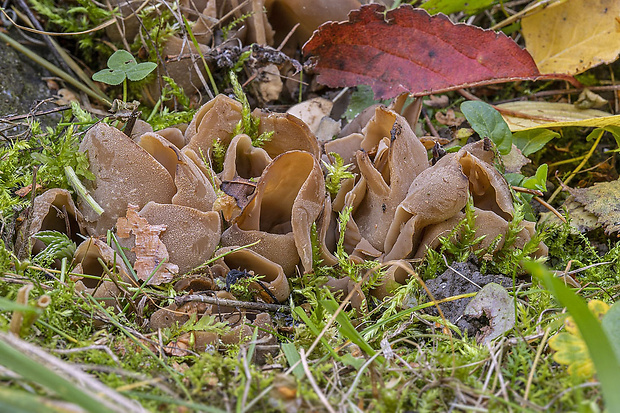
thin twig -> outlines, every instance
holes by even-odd
[[[201,302],[211,304],[233,307],[243,308],[252,310],[273,311],[283,311],[290,312],[290,307],[287,305],[274,304],[255,302],[249,302],[226,299],[216,297],[212,297],[204,295],[186,295],[175,298],[175,303],[178,306],[188,302]]]
[[[69,105],[65,105],[46,110],[25,114],[8,116],[0,118],[0,122],[6,122],[6,123],[27,118],[34,117],[42,116],[70,109],[72,107]]]
[[[536,196],[532,198],[534,199],[550,211],[560,219],[563,223],[567,222],[563,215],[552,206],[539,196]]]
[[[301,363],[308,379],[310,383],[316,394],[327,410],[331,413],[337,413],[333,408],[329,403],[329,402],[315,381],[309,368],[304,349],[302,347],[300,350],[300,357]]]
[[[300,23],[297,23],[289,32],[286,36],[282,41],[276,50],[279,51],[281,51],[284,46],[300,25]]]
[[[516,186],[512,186],[512,189],[516,191],[517,192],[525,193],[537,196],[539,196],[539,197],[544,195],[542,191],[538,190],[520,187]]]
[[[101,350],[107,353],[114,362],[120,366],[120,362],[117,356],[111,351],[109,347],[102,345],[94,345],[90,346],[84,347],[65,349],[53,349],[50,351],[60,354],[68,354],[86,351],[95,350]]]
[[[533,362],[531,368],[528,378],[523,398],[524,398],[524,402],[528,400],[529,394],[533,380],[534,372],[535,374],[536,367],[539,361],[543,350],[546,344],[549,333],[551,329],[547,328],[539,345]]]
[[[594,143],[591,148],[582,161],[571,173],[568,177],[564,180],[563,185],[558,187],[551,196],[548,201],[550,204],[554,200],[557,195],[562,191],[564,185],[568,184],[569,181],[583,168],[594,152],[598,145],[605,131],[601,129]]]

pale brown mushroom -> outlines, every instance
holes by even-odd
[[[173,144],[179,149],[182,149],[186,144],[185,140],[185,136],[182,130],[178,127],[169,127],[155,132],[159,135],[163,137],[168,141]]]
[[[31,254],[37,254],[45,248],[45,244],[39,240],[31,237],[39,231],[57,231],[68,235],[73,241],[78,242],[83,238],[78,237],[82,230],[83,216],[76,207],[69,192],[65,189],[55,188],[47,191],[35,198],[29,219],[24,221],[24,225],[19,229],[15,249],[18,253],[19,258],[23,258]],[[32,251],[28,251],[28,244],[31,239],[32,243]],[[30,224],[27,229],[25,225]]]
[[[223,169],[220,175],[221,181],[231,181],[238,177],[247,179],[259,177],[271,161],[271,158],[264,149],[253,147],[250,136],[241,134],[234,137],[231,141],[224,158]]]
[[[186,131],[185,135],[187,144],[183,151],[191,150],[198,154],[202,153],[208,159],[212,159],[213,146],[216,141],[225,148],[229,147],[236,126],[241,119],[242,105],[235,100],[223,95],[218,95],[199,109]],[[257,109],[252,112],[252,116],[260,118],[260,124],[258,128],[258,135],[268,132],[273,132],[271,138],[263,144],[262,149],[272,158],[290,150],[301,150],[309,152],[318,159],[320,150],[316,137],[311,133],[307,125],[292,115],[268,112]]]
[[[330,291],[336,295],[338,299],[342,300],[347,297],[350,292],[353,291],[350,301],[352,307],[360,311],[366,299],[360,288],[356,288],[356,283],[347,276],[337,279],[329,276],[326,285]]]
[[[258,134],[273,131],[274,133],[270,140],[263,145],[263,149],[273,158],[287,151],[299,150],[308,152],[313,155],[318,160],[320,156],[320,148],[317,139],[306,124],[294,116],[287,113],[273,113],[256,108],[251,114],[260,118],[260,124],[258,130]]]
[[[244,245],[260,240],[261,242],[251,248],[267,258],[281,265],[287,275],[292,273],[300,259],[306,272],[312,271],[312,249],[310,237],[311,224],[316,221],[323,208],[325,192],[323,175],[316,159],[309,152],[297,151],[289,151],[275,158],[260,177],[253,197],[232,226],[226,230],[222,236],[223,246]]]
[[[86,134],[80,146],[80,152],[86,152],[89,160],[90,170],[96,177],[95,181],[86,181],[85,185],[95,200],[103,209],[105,213],[98,215],[88,204],[80,203],[79,207],[86,221],[85,228],[90,235],[103,235],[109,229],[113,228],[118,218],[124,216],[129,203],[143,207],[147,202],[170,203],[176,191],[172,176],[155,158],[116,128],[103,123],[99,123],[92,127]]]
[[[86,238],[77,248],[74,254],[73,262],[74,268],[72,274],[81,274],[93,276],[98,278],[86,277],[71,275],[72,280],[76,282],[76,289],[79,291],[84,291],[92,295],[96,298],[102,299],[102,304],[107,307],[115,307],[117,303],[117,298],[120,298],[121,292],[116,284],[120,281],[134,285],[122,260],[115,251],[104,242],[96,238]],[[116,282],[111,280],[102,265],[104,265],[109,269],[109,273],[118,275]]]
[[[146,218],[149,224],[156,225],[164,224],[167,228],[161,235],[161,239],[167,248],[171,263],[178,265],[181,274],[202,264],[210,258],[218,245],[221,232],[220,215],[212,211],[205,212],[185,206],[168,204],[161,204],[150,202],[140,211],[139,216]]]
[[[456,155],[447,155],[439,160],[436,165],[423,171],[413,182],[408,192],[407,198],[398,206],[392,223],[385,239],[385,260],[396,260],[406,258],[417,249],[422,235],[422,229],[429,225],[444,221],[452,217],[466,205],[468,197],[469,182],[461,167]]]
[[[512,195],[508,186],[504,178],[496,168],[488,163],[481,160],[472,154],[463,147],[456,155],[462,168],[463,173],[468,177],[470,185],[470,192],[474,201],[474,205],[482,209],[493,211],[505,219],[512,220],[513,206]]]
[[[191,159],[174,145],[157,133],[146,133],[139,138],[138,145],[146,150],[166,168],[174,180],[176,188],[176,192],[172,199],[172,204],[187,206],[203,211],[211,211],[217,196],[211,182]]]
[[[220,94],[205,104],[196,112],[185,133],[185,139],[187,144],[184,150],[192,150],[198,155],[202,154],[208,158],[212,156],[212,149],[214,142],[219,141],[224,147],[228,147],[233,134],[234,129],[241,119],[241,114],[242,106],[239,102],[224,95]]]
[[[386,297],[392,295],[395,289],[402,285],[406,284],[410,277],[414,271],[410,264],[405,261],[401,260],[397,263],[393,263],[384,269],[384,274],[381,280],[381,284],[371,290],[370,294],[375,297],[381,300]]]
[[[290,294],[290,290],[286,275],[280,265],[272,261],[267,259],[258,253],[249,249],[241,249],[237,246],[232,246],[219,249],[214,256],[226,255],[215,262],[218,264],[224,266],[230,270],[234,269],[253,273],[255,275],[261,276],[260,281],[273,295],[279,303],[285,301]],[[262,287],[253,282],[250,287],[253,291],[262,296],[266,294]],[[267,301],[273,301],[268,298]]]
[[[351,192],[356,197],[352,202],[352,217],[359,229],[361,237],[369,241],[375,249],[383,251],[386,236],[398,205],[405,199],[408,190],[415,178],[429,166],[426,150],[417,138],[403,117],[383,107],[376,107],[375,115],[363,130],[364,138],[360,144],[362,151],[356,152],[356,158],[361,177]],[[372,161],[367,153],[371,151],[377,151]]]

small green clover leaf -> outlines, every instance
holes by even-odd
[[[132,81],[138,81],[143,79],[157,67],[157,63],[147,62],[138,63],[130,53],[124,50],[118,50],[110,56],[107,62],[108,68],[99,71],[94,74],[91,79],[111,85],[118,85],[125,81],[127,78]]]

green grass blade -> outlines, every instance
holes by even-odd
[[[27,392],[14,389],[0,387],[0,412],[23,413],[66,413],[68,412],[66,404],[63,406],[55,405],[51,399],[35,395]],[[74,406],[76,410],[80,408],[78,406]]]
[[[348,316],[342,311],[336,316],[336,320],[340,326],[339,332],[350,341],[357,345],[368,355],[372,357],[377,353],[375,351],[355,328],[352,324]],[[320,303],[325,309],[333,315],[337,311],[339,304],[333,300],[321,300]],[[386,360],[381,356],[376,359],[382,363]]]
[[[8,299],[4,298],[5,297],[0,297],[0,311],[20,311],[26,313],[41,313],[42,311],[36,307],[20,304]]]
[[[283,352],[288,362],[289,366],[297,365],[293,370],[293,374],[299,379],[305,375],[303,368],[301,364],[296,364],[301,361],[300,355],[296,348],[294,343],[283,343],[281,346]]]
[[[135,391],[121,391],[120,393],[137,399],[150,400],[162,402],[168,404],[186,407],[196,412],[219,413],[225,413],[225,411],[215,407],[209,406],[202,404],[195,403],[184,400],[176,399],[169,397],[156,395],[143,392]]]
[[[596,370],[601,387],[606,406],[608,412],[620,412],[620,393],[617,388],[620,381],[620,365],[613,348],[601,324],[588,308],[584,300],[574,293],[540,263],[532,261],[525,263],[525,268],[535,277],[541,280],[550,292],[565,306],[577,325],[585,343]]]
[[[302,320],[315,336],[319,336],[322,330],[312,322],[312,321],[301,307],[295,307],[293,311]],[[340,357],[324,337],[321,337],[320,341],[326,349],[336,360],[340,360]]]
[[[102,402],[71,382],[17,350],[5,342],[0,335],[0,363],[26,379],[43,386],[55,392],[58,396],[67,401],[77,404],[90,412],[99,413],[113,413],[113,411],[107,408]]]

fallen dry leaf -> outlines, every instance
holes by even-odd
[[[469,303],[464,311],[464,317],[479,318],[486,317],[489,323],[489,327],[482,327],[476,339],[479,344],[488,344],[494,339],[500,336],[514,327],[515,323],[514,300],[500,284],[490,283],[483,287],[473,299]]]
[[[542,76],[530,55],[504,34],[464,24],[454,24],[444,15],[431,16],[425,11],[407,5],[384,13],[386,7],[376,4],[370,4],[351,12],[347,22],[330,22],[321,26],[304,46],[304,53],[315,56],[315,69],[319,74],[318,81],[331,87],[355,86],[363,83],[371,86],[377,99],[393,98],[404,91],[417,96],[478,85],[504,82],[513,80],[538,78]]]
[[[620,181],[616,180],[610,182],[598,183],[588,188],[571,189],[570,192],[579,203],[583,204],[585,209],[598,217],[598,221],[603,227],[606,233],[609,234],[620,231]]]
[[[609,113],[594,109],[578,109],[573,104],[536,101],[523,101],[519,102],[513,102],[497,105],[498,110],[502,111],[502,115],[512,132],[527,129],[575,126],[580,127],[603,127],[613,125],[620,125],[620,116],[613,116]],[[516,112],[520,116],[513,116],[510,112]]]
[[[541,71],[547,73],[554,73],[577,74],[599,64],[612,62],[616,60],[620,51],[620,3],[616,0],[570,0],[545,9],[522,19],[522,30],[528,50],[532,55]]]
[[[128,204],[126,218],[122,217],[117,220],[117,234],[119,238],[128,238],[132,232],[135,237],[135,247],[131,249],[136,255],[136,259],[134,268],[139,279],[144,281],[149,280],[147,284],[152,285],[157,285],[171,281],[174,276],[178,273],[179,269],[177,265],[167,262],[169,258],[167,249],[159,237],[159,234],[167,229],[165,225],[150,225],[145,218],[138,216],[138,206],[133,204]],[[152,275],[153,271],[157,268],[157,271]]]

